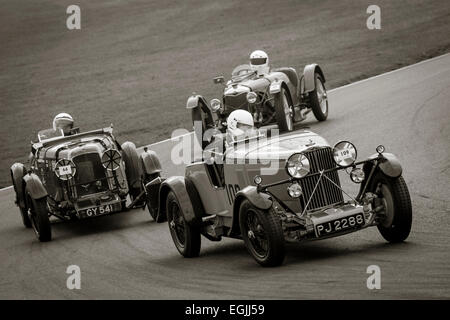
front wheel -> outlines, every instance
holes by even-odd
[[[39,241],[43,242],[50,241],[52,236],[51,233],[51,228],[50,221],[47,208],[47,201],[46,197],[38,199],[33,199],[30,195],[29,199],[30,199],[29,213],[28,213],[32,226]]]
[[[378,198],[381,204],[384,208],[380,216],[380,220],[378,226],[379,231],[385,240],[392,243],[402,242],[409,236],[412,223],[412,208],[411,201],[408,189],[403,177],[391,178],[385,175],[381,172],[378,172],[374,177],[372,184],[372,189],[379,198]]]
[[[178,200],[172,190],[168,195],[166,205],[166,210],[169,227],[172,238],[177,249],[182,256],[190,258],[199,256],[201,245],[201,236],[199,228],[194,227],[188,224],[185,220]]]
[[[248,200],[244,200],[240,206],[239,215],[239,219],[241,234],[248,251],[259,264],[265,267],[272,267],[282,265],[285,255],[285,245],[282,227],[280,221],[271,208],[267,210],[261,210],[252,205]]]
[[[288,90],[281,86],[281,90],[275,97],[275,114],[278,125],[281,132],[291,131],[294,129],[293,110],[293,105]]]
[[[315,89],[309,93],[311,108],[315,117],[319,121],[326,121],[328,114],[328,101],[326,89],[322,77],[316,72],[314,76],[315,84]]]

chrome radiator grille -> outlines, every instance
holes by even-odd
[[[307,210],[311,210],[320,208],[334,204],[344,202],[342,190],[336,186],[330,181],[323,176],[308,206]],[[329,169],[335,167],[336,165],[333,159],[332,150],[331,148],[321,148],[323,149],[312,150],[304,153],[310,162],[311,169],[310,173],[316,173],[323,169]],[[304,196],[303,197],[302,202],[303,208],[310,198],[316,184],[319,178],[319,174],[315,176],[308,176],[300,180],[301,187],[302,187]],[[333,171],[324,174],[337,185],[340,186],[339,176],[337,171]]]

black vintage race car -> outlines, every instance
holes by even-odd
[[[328,102],[323,71],[318,64],[310,64],[305,67],[300,77],[294,68],[287,67],[275,69],[263,74],[259,74],[248,65],[240,65],[234,69],[230,80],[225,83],[224,76],[214,78],[214,83],[223,84],[224,88],[222,99],[212,99],[209,104],[201,95],[194,94],[187,99],[187,108],[191,110],[192,121],[205,121],[205,115],[209,115],[206,108],[217,114],[217,128],[223,129],[229,114],[236,109],[245,109],[253,115],[255,126],[260,127],[278,123],[279,131],[294,131],[294,124],[305,119],[307,114],[312,111],[316,119],[320,121],[326,120],[328,115]],[[205,123],[203,131],[208,129]]]
[[[151,205],[152,199],[156,199],[160,182],[161,165],[154,151],[146,150],[140,155],[133,143],[127,142],[120,145],[112,134],[112,127],[82,133],[76,131],[66,137],[61,130],[48,129],[40,131],[38,135],[39,142],[32,143],[28,169],[21,163],[14,163],[11,168],[11,176],[16,196],[16,203],[19,208],[24,226],[34,230],[39,241],[50,241],[52,236],[51,230],[50,215],[62,220],[83,219],[115,213],[131,208],[146,206],[153,217],[154,213]],[[126,205],[128,194],[130,199]]]

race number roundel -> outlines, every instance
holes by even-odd
[[[341,141],[335,145],[333,152],[333,156],[336,163],[337,164],[342,167],[346,167],[352,165],[356,159],[357,157],[357,152],[355,146],[351,143],[347,141]]]
[[[55,173],[58,178],[62,180],[68,180],[72,178],[73,178],[76,173],[76,167],[74,163],[70,160],[66,159],[60,159],[56,164],[55,169]]]

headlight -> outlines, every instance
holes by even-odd
[[[294,178],[301,178],[307,175],[310,171],[310,164],[308,159],[305,155],[300,153],[297,153],[290,156],[286,164],[286,169],[289,175]]]
[[[293,198],[297,198],[301,196],[302,194],[302,190],[301,186],[297,183],[293,183],[287,188],[289,196]]]
[[[354,168],[350,173],[350,177],[353,182],[358,184],[364,181],[365,177],[365,175],[364,171],[360,168]]]
[[[385,147],[383,145],[379,145],[378,147],[377,145],[376,152],[380,154],[384,152],[385,151]]]
[[[120,167],[121,157],[120,153],[117,150],[113,149],[107,149],[103,154],[101,158],[101,160],[103,167],[109,170],[115,170],[119,168]]]
[[[248,103],[252,104],[256,102],[258,97],[256,93],[254,92],[248,92],[246,96],[246,100],[247,98]]]
[[[72,160],[62,159],[56,163],[54,171],[57,177],[62,180],[68,180],[74,177],[76,173],[76,167]]]
[[[355,161],[357,157],[357,151],[355,147],[351,142],[345,141],[341,141],[336,144],[333,149],[333,156],[334,160],[338,166],[343,167],[347,167],[353,164]]]
[[[212,99],[210,102],[210,106],[212,111],[215,112],[217,112],[221,107],[221,103],[219,99]]]
[[[258,175],[257,174],[254,178],[254,181],[255,185],[260,185],[262,182],[262,178]]]

